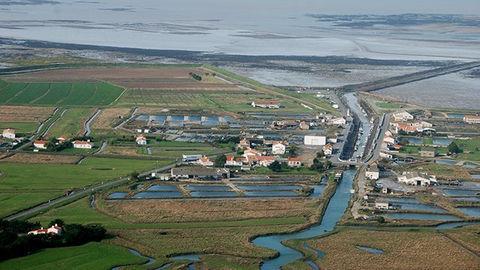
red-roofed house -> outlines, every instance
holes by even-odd
[[[259,156],[261,157],[257,157],[258,164],[262,166],[266,167],[275,162],[276,158],[275,156]]]
[[[41,140],[37,140],[35,141],[34,142],[34,147],[38,149],[47,149],[47,144],[50,142]]]
[[[289,167],[295,167],[297,168],[302,166],[302,163],[300,158],[288,158],[288,163],[287,163]]]
[[[401,150],[399,149],[403,148],[403,146],[398,144],[393,144],[392,147],[396,150]]]
[[[40,229],[34,230],[28,232],[28,235],[36,235],[43,234],[60,235],[58,236],[62,235],[63,231],[62,227],[58,226],[58,224],[56,224],[47,229],[44,229],[42,226]]]
[[[329,143],[327,144],[323,147],[323,149],[324,155],[328,156],[332,155],[333,151],[333,146]]]
[[[246,159],[242,158],[236,158],[233,156],[226,155],[226,161],[225,165],[228,166],[242,166],[244,161],[246,161]]]
[[[463,119],[463,121],[469,124],[480,124],[480,116],[466,115],[465,115]]]
[[[201,156],[203,157],[201,158],[196,162],[200,165],[205,166],[213,166],[214,164],[214,160],[211,159],[205,156]]]
[[[140,145],[146,145],[147,143],[147,138],[145,136],[141,135],[137,135],[135,138],[137,144]]]
[[[58,137],[57,140],[58,141],[62,143],[67,141],[69,139],[65,136],[61,136],[63,137]]]

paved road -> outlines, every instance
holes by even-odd
[[[78,199],[91,193],[105,188],[110,187],[121,184],[125,182],[129,181],[130,177],[126,177],[100,184],[99,184],[78,192],[74,192],[69,195],[53,200],[30,209],[5,218],[10,221],[31,215],[47,209],[58,204],[69,201],[69,200]],[[168,170],[180,164],[178,163],[176,164],[172,164],[161,168],[148,171],[139,175],[144,176],[149,174],[153,172],[160,172]]]

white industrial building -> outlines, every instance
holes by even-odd
[[[304,143],[305,145],[320,146],[326,145],[326,140],[327,140],[326,136],[320,136],[306,135],[304,138]]]

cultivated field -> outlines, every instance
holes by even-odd
[[[121,117],[126,119],[127,118],[128,118],[132,110],[133,109],[127,108],[104,108],[100,113],[94,120],[91,125],[92,129],[96,130],[101,129],[105,129],[109,130],[111,129],[117,124],[121,121]]]
[[[2,162],[16,163],[33,164],[74,164],[81,158],[80,156],[64,155],[39,154],[38,154],[18,153],[2,160]]]
[[[128,264],[138,264],[143,263],[147,260],[134,255],[125,248],[103,243],[91,242],[81,246],[77,246],[45,249],[28,256],[12,259],[6,261],[0,262],[0,269],[48,270],[51,269],[86,269],[99,270],[110,269],[114,266]]]
[[[86,158],[80,165],[62,164],[29,164],[1,162],[0,167],[1,174],[0,179],[0,186],[1,194],[11,207],[2,207],[0,210],[0,216],[5,216],[34,205],[65,194],[68,190],[72,190],[85,187],[105,181],[114,179],[123,176],[127,176],[134,171],[144,171],[153,168],[157,165],[156,161],[124,159],[97,158]],[[158,161],[159,166],[165,165],[169,161]],[[2,206],[5,206],[5,202],[2,202]]]
[[[81,136],[85,133],[85,122],[92,116],[96,109],[88,108],[69,108],[63,115],[52,127],[48,132],[47,136],[51,137],[55,137],[66,136],[69,138]]]
[[[0,106],[0,123],[9,122],[33,122],[37,123],[43,121],[49,117],[53,113],[54,109],[53,107],[37,107],[15,106]]]
[[[97,66],[93,67],[74,68],[42,71],[28,74],[23,74],[16,77],[5,77],[4,80],[23,82],[27,81],[34,82],[61,82],[72,81],[70,82],[88,81],[92,82],[97,80],[108,81],[129,88],[178,89],[187,90],[185,89],[196,90],[240,90],[240,88],[216,78],[201,68],[195,67],[177,67],[173,66],[157,67],[141,67],[111,66]],[[190,72],[200,75],[203,79],[199,82],[191,77]]]
[[[191,222],[223,220],[236,220],[258,218],[301,217],[309,217],[313,215],[318,204],[315,203],[316,199],[272,199],[268,200],[246,199],[244,200],[152,200],[130,201],[108,201],[102,202],[99,206],[99,210],[104,211],[109,215],[114,216],[131,223],[150,223],[173,222]]]
[[[408,231],[410,230],[388,230],[382,231],[378,230],[350,229],[341,229],[339,233],[334,234],[330,236],[307,241],[309,246],[325,253],[324,257],[318,261],[321,265],[328,269],[385,269],[385,267],[392,269],[477,269],[480,264],[480,258],[472,254],[458,245],[454,242],[436,231],[428,230]],[[356,248],[356,246],[370,247],[384,251],[384,254],[373,254]],[[475,243],[478,249],[480,242]]]
[[[57,105],[70,106],[74,105],[83,106],[108,105],[115,101],[123,91],[123,88],[104,82],[76,82],[72,83],[68,82],[57,83],[45,82],[20,82],[8,81],[8,83],[0,88],[0,104],[6,104]]]

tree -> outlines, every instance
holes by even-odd
[[[321,158],[324,157],[324,153],[323,150],[319,150],[321,151],[317,152],[316,156],[317,158]]]
[[[282,165],[277,161],[275,161],[269,165],[268,168],[275,172],[280,172],[282,169]]]
[[[327,160],[326,159],[324,163],[324,167],[326,170],[330,169],[332,164],[331,161]]]
[[[139,173],[136,171],[135,171],[131,173],[131,178],[135,180],[138,180],[139,178]]]
[[[226,156],[224,155],[220,155],[216,157],[215,162],[215,167],[224,167],[226,162]]]
[[[451,153],[454,153],[455,154],[460,152],[460,149],[456,143],[452,141],[449,145],[448,147],[448,151]]]
[[[297,150],[296,146],[291,146],[288,152],[288,156],[291,157],[295,157],[297,154]]]
[[[385,223],[385,218],[382,216],[378,216],[377,218],[377,222],[380,223]]]
[[[323,172],[325,170],[324,167],[324,163],[320,162],[321,161],[316,158],[313,161],[313,163],[310,168],[312,170],[319,172]]]

